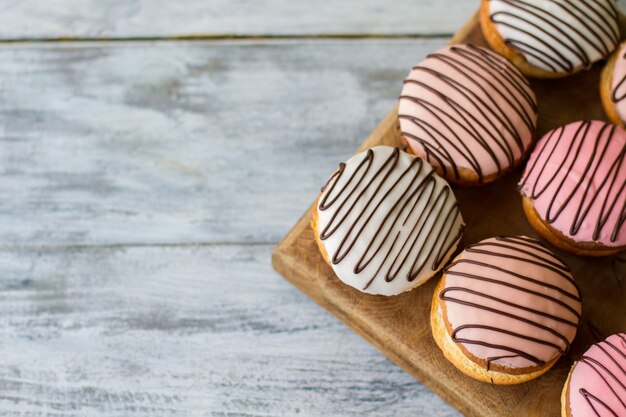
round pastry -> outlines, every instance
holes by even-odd
[[[510,60],[526,75],[539,78],[557,78],[566,76],[588,68],[595,62],[606,57],[615,49],[620,40],[619,17],[615,0],[482,0],[480,14],[480,18],[483,35],[492,48]]]
[[[513,65],[499,55],[484,48],[471,45],[457,45],[446,47],[430,55],[418,65],[412,69],[404,83],[399,102],[399,124],[402,138],[408,145],[409,152],[425,159],[435,167],[439,174],[453,183],[467,186],[485,184],[493,181],[512,169],[522,160],[531,144],[536,125],[537,113],[536,99],[526,79]]]
[[[503,385],[517,384],[536,378],[549,370],[562,354],[566,352],[575,336],[581,315],[581,295],[568,268],[537,240],[523,236],[490,238],[469,246],[449,265],[434,292],[431,311],[431,328],[435,340],[447,359],[463,373],[480,381]]]
[[[459,244],[464,228],[464,224],[455,196],[447,183],[435,174],[435,170],[427,162],[392,147],[379,146],[364,151],[341,163],[322,190],[313,212],[312,225],[321,254],[341,281],[363,292],[372,294],[395,295],[411,289],[423,283],[435,274],[447,263]]]
[[[626,417],[626,333],[619,333],[611,336],[605,340],[595,344],[585,352],[581,359],[575,363],[569,375],[564,387],[561,398],[561,417]]]
[[[619,252],[626,247],[626,165],[626,131],[619,127],[600,121],[578,121],[555,129],[547,133],[538,143],[531,155],[519,185],[523,200],[523,208],[530,223],[536,231],[556,246],[575,254],[589,256],[603,256]]]
[[[626,41],[616,51],[607,62],[601,74],[600,87],[600,94],[603,107],[606,114],[610,121],[624,128],[626,117]]]

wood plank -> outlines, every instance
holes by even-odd
[[[0,249],[0,355],[4,363],[0,370],[0,408],[4,416],[79,416],[83,417],[170,416],[211,416],[329,415],[360,416],[367,414],[406,416],[423,415],[456,416],[449,406],[394,365],[271,271],[269,262],[272,245],[215,245],[207,247],[165,247],[87,248],[67,250]]]
[[[590,328],[595,327],[605,336],[626,329],[625,278],[626,271],[614,257],[594,259],[578,257],[554,249],[572,270],[584,296],[583,315],[580,328],[571,350],[552,370],[536,380],[516,386],[496,386],[475,381],[462,374],[444,358],[431,336],[429,321],[430,302],[437,278],[412,291],[395,297],[373,296],[361,293],[339,281],[319,253],[310,224],[310,208],[273,253],[273,266],[298,288],[344,322],[388,357],[455,407],[465,415],[481,417],[508,417],[560,416],[560,393],[571,365],[596,339]],[[524,217],[516,184],[521,173],[519,169],[492,185],[480,188],[454,189],[467,225],[463,240],[466,245],[488,237],[524,235],[538,237]],[[601,64],[589,71],[558,81],[531,81],[539,102],[539,134],[559,125],[578,119],[604,119],[597,89]],[[360,149],[382,144],[401,146],[395,108],[361,145]],[[485,44],[475,17],[457,35],[452,42],[467,41],[477,44]]]
[[[35,44],[0,46],[0,193],[8,198],[0,200],[0,245],[48,245],[217,242],[277,242],[301,214],[301,208],[315,196],[322,181],[338,160],[355,148],[363,136],[376,125],[396,99],[409,67],[445,42],[440,39],[404,40],[204,42]]]
[[[44,2],[35,0],[7,0],[0,7],[0,39],[96,38],[163,37],[209,35],[290,35],[347,34],[420,35],[451,34],[475,11],[476,4],[463,0],[398,0],[392,4],[383,0],[329,0],[322,4],[306,0],[268,0],[261,2],[242,0],[181,1],[151,0],[49,0]]]

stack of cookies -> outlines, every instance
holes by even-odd
[[[491,49],[470,45],[451,45],[435,52],[410,70],[399,97],[398,118],[402,149],[384,146],[372,147],[339,164],[322,189],[313,212],[312,225],[321,254],[342,282],[365,293],[390,297],[408,291],[436,276],[439,280],[432,298],[430,322],[433,337],[446,358],[459,370],[477,380],[495,384],[519,384],[545,374],[570,347],[581,319],[582,295],[568,266],[550,250],[549,244],[579,256],[608,256],[626,249],[626,45],[620,46],[619,16],[614,0],[482,0],[480,14],[482,32]],[[626,416],[626,334],[618,333],[594,345],[574,365],[562,392],[562,416]],[[531,227],[548,243],[526,236],[496,236],[463,247],[462,238],[466,226],[452,187],[475,187],[476,199],[480,199],[480,187],[492,183],[524,163],[525,167],[518,184],[523,210]],[[609,122],[584,120],[555,127],[537,140],[538,103],[526,77],[551,79],[569,76],[607,58],[599,90]]]

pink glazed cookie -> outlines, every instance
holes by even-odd
[[[536,100],[528,82],[515,66],[501,56],[484,48],[472,45],[455,45],[446,47],[432,54],[412,69],[404,83],[399,102],[399,125],[401,136],[408,146],[408,151],[425,159],[436,168],[438,173],[452,183],[468,186],[486,184],[495,180],[514,168],[524,157],[532,142],[537,120],[537,109]]]
[[[568,349],[576,334],[581,314],[581,295],[568,267],[537,240],[522,236],[490,238],[468,246],[447,268],[433,295],[430,321],[434,338],[446,358],[462,372],[477,380],[494,384],[508,385],[526,382],[547,372]]]
[[[535,230],[556,246],[575,254],[589,256],[603,256],[617,253],[626,247],[626,165],[626,131],[617,126],[600,121],[579,121],[555,129],[547,133],[538,143],[529,160],[519,185],[527,218]]]
[[[619,333],[611,336],[588,349],[579,361],[574,364],[564,388],[561,399],[562,409],[562,417],[626,417],[626,333]]]

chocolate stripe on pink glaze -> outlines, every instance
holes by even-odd
[[[498,237],[487,239],[467,247],[462,253],[446,270],[445,287],[438,295],[445,304],[446,319],[452,328],[451,337],[456,343],[460,343],[474,356],[487,362],[487,370],[494,363],[509,368],[522,368],[544,364],[567,351],[576,333],[577,326],[581,317],[581,299],[580,292],[568,268],[538,241],[527,237]]]
[[[334,271],[342,281],[362,291],[375,294],[394,295],[412,288],[430,277],[446,263],[459,242],[464,226],[458,204],[450,188],[445,181],[434,174],[435,170],[424,160],[412,156],[396,148],[378,146],[356,155],[340,166],[322,190],[318,206],[318,229],[320,239],[330,257]]]
[[[592,346],[575,365],[572,371],[569,386],[568,395],[571,417],[626,417],[626,333],[618,333]]]
[[[562,126],[547,133],[538,143],[530,158],[519,185],[521,193],[531,199],[534,207],[541,218],[567,237],[579,242],[597,242],[607,246],[617,247],[626,245],[626,229],[624,225],[626,218],[626,131],[616,126],[599,121],[581,121]]]
[[[527,150],[531,143],[537,120],[537,110],[535,97],[527,81],[519,71],[504,58],[486,49],[471,45],[457,45],[444,48],[430,55],[410,72],[404,83],[399,103],[399,119],[401,132],[414,153],[440,168],[446,178],[460,180],[460,167],[474,172],[481,183],[488,176],[499,175],[511,169]]]
[[[615,60],[615,64],[613,69],[611,91],[611,100],[613,101],[617,113],[622,122],[626,122],[626,97],[626,43],[623,43],[619,49]]]
[[[489,0],[490,19],[508,46],[518,51],[531,65],[550,72],[563,72],[568,73],[581,68],[589,68],[591,64],[605,57],[614,50],[620,39],[617,8],[614,0]]]

